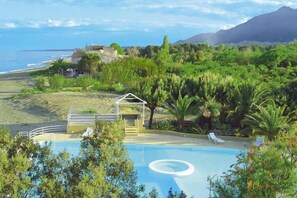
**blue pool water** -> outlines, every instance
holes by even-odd
[[[188,197],[194,196],[196,198],[205,198],[209,197],[208,183],[207,180],[208,176],[221,175],[229,169],[231,165],[236,162],[236,155],[240,153],[240,150],[219,148],[184,146],[173,146],[151,145],[130,144],[126,144],[127,149],[130,157],[134,162],[134,167],[138,174],[138,182],[145,185],[147,190],[150,191],[154,186],[159,193],[159,197],[167,197],[169,188],[171,188],[175,191],[183,190],[186,193]],[[156,160],[162,160],[167,159],[181,160],[193,164],[195,169],[191,175],[183,176],[168,175],[156,172],[152,170],[148,167],[150,163]],[[51,144],[55,154],[65,149],[71,154],[75,155],[79,152],[80,141],[56,141]]]

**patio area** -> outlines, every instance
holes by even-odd
[[[224,136],[222,137],[225,141],[224,143],[216,144],[208,140],[207,135],[186,134],[175,132],[156,131],[152,130],[144,133],[141,133],[137,136],[125,136],[124,143],[135,144],[148,144],[169,145],[200,146],[209,147],[213,147],[232,148],[237,149],[244,150],[248,149],[252,140],[247,138],[231,137]],[[65,141],[78,140],[82,139],[81,134],[54,133],[46,133],[41,135],[36,136],[32,139],[35,141]]]

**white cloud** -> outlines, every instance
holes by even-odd
[[[47,21],[47,25],[50,27],[61,27],[63,25],[63,21],[61,20],[54,20],[50,19]]]
[[[174,28],[185,29],[193,29],[211,31],[218,31],[220,28],[227,29],[241,23],[245,22],[254,16],[271,11],[275,11],[277,7],[285,5],[297,5],[297,0],[207,0],[203,1],[193,0],[174,1],[172,0],[145,0],[141,1],[133,0],[125,0],[108,2],[108,0],[95,1],[87,0],[37,0],[32,3],[14,3],[20,1],[8,1],[10,6],[7,6],[0,15],[5,21],[12,22],[10,26],[6,24],[6,28],[27,27],[33,28],[54,27],[76,27],[86,25],[94,25],[104,30],[113,32],[124,31],[154,31],[158,29]],[[13,8],[17,8],[16,15],[9,15],[9,11]],[[0,27],[4,28],[4,24]]]
[[[30,24],[29,22],[27,26],[31,28],[41,28],[41,27],[40,23],[36,22],[30,22]]]
[[[14,23],[11,22],[3,24],[2,28],[11,29],[13,29],[17,27],[18,26]]]
[[[170,10],[177,10],[185,14],[191,11],[194,11],[198,13],[196,14],[203,14],[226,15],[230,15],[230,12],[229,12],[224,9],[218,7],[208,6],[207,7],[207,3],[203,2],[191,1],[171,2],[164,1],[160,2],[156,2],[143,4],[141,3],[130,5],[126,5],[126,9],[130,9],[128,8],[132,7],[135,9],[151,9],[157,11],[162,12],[167,9]]]
[[[73,20],[70,20],[66,22],[65,25],[67,27],[73,27],[80,26],[80,24]]]
[[[236,26],[235,24],[223,24],[225,25],[221,25],[220,28],[220,29],[225,30],[229,29]]]
[[[249,20],[251,19],[248,17],[244,17],[240,22],[240,23],[244,23],[248,21]]]
[[[26,23],[22,24],[26,27],[34,28],[51,27],[75,27],[83,25],[87,25],[90,24],[86,21],[83,21],[67,20],[47,19],[49,20],[40,21],[42,20],[35,21],[31,21],[28,23]]]
[[[282,6],[297,6],[297,2],[295,1],[290,1],[292,0],[287,1],[281,0],[252,0],[252,2],[259,4],[271,5]]]

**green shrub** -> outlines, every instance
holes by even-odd
[[[82,76],[76,79],[76,82],[78,86],[82,87],[83,90],[86,90],[92,87],[95,87],[96,84],[98,84],[98,80],[97,80],[90,75],[85,75],[87,76]]]
[[[206,132],[202,129],[199,127],[191,126],[193,127],[186,128],[186,133],[199,134],[206,134]]]
[[[61,89],[64,85],[64,77],[62,75],[56,74],[51,77],[49,77],[49,82],[50,88],[54,89],[52,90],[57,90]]]
[[[36,89],[42,91],[44,91],[46,87],[45,86],[45,79],[41,77],[37,79],[35,85]]]
[[[156,129],[163,130],[175,130],[175,128],[172,123],[172,122],[165,120],[164,121],[160,121],[156,123]]]
[[[95,114],[98,112],[96,110],[91,108],[86,108],[88,109],[85,109],[81,112],[84,114]]]
[[[74,78],[64,78],[64,87],[76,87],[76,79]]]
[[[115,90],[114,91],[121,94],[125,92],[126,89],[125,88],[123,85],[124,84],[118,83],[116,84],[115,84],[111,87]]]
[[[113,91],[113,89],[107,84],[103,84],[98,81],[97,85],[96,83],[94,87],[94,88],[99,91]]]

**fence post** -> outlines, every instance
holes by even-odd
[[[67,124],[71,123],[70,122],[71,114],[69,112],[67,115]]]
[[[138,127],[137,131],[138,129],[138,133],[139,135],[139,131],[140,129],[139,124],[140,120],[137,118]]]
[[[124,117],[124,131],[126,135],[126,121]]]

